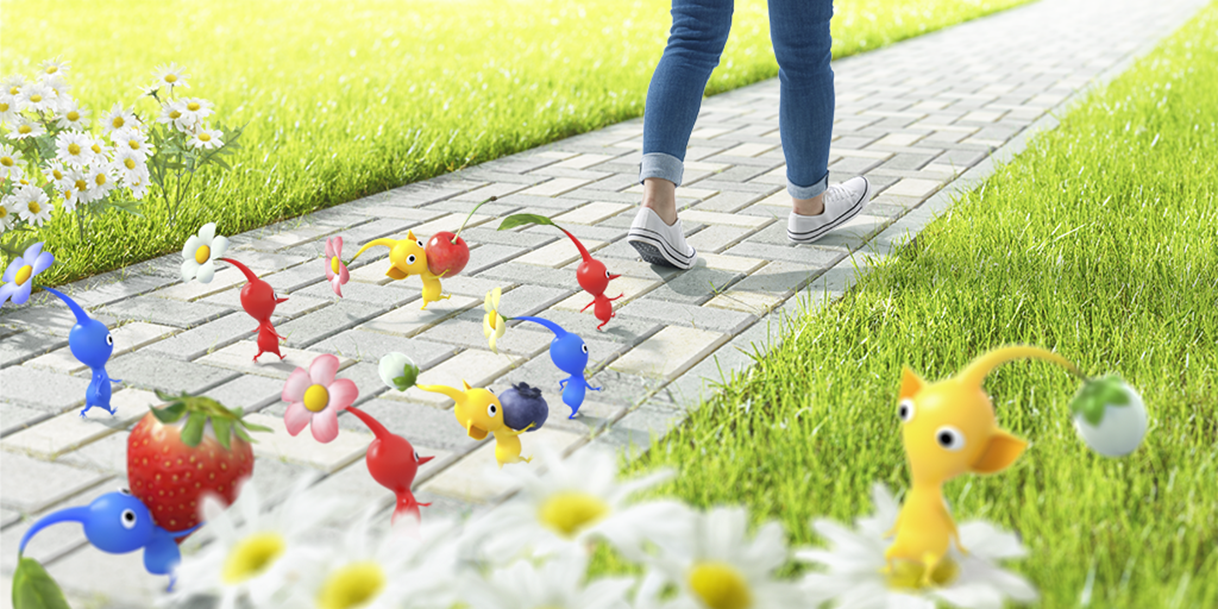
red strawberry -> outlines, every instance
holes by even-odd
[[[130,492],[148,507],[156,524],[171,532],[189,529],[200,522],[199,507],[201,497],[206,494],[218,495],[226,506],[236,500],[240,484],[253,473],[254,459],[247,430],[267,432],[271,429],[244,422],[241,409],[227,409],[212,399],[187,395],[171,396],[158,392],[158,396],[169,403],[163,408],[152,408],[129,435],[127,456]]]

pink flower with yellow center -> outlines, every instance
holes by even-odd
[[[327,239],[325,246],[326,276],[337,296],[342,297],[341,286],[348,282],[350,275],[347,266],[342,262],[341,257],[344,239],[340,236],[332,239]]]
[[[336,355],[324,354],[314,359],[307,371],[299,366],[289,377],[282,392],[282,399],[290,403],[284,415],[286,430],[295,437],[307,426],[311,426],[313,436],[318,442],[329,443],[338,436],[337,416],[339,412],[350,406],[358,396],[358,387],[349,379],[335,379],[340,364]]]

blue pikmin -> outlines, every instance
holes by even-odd
[[[73,300],[57,290],[47,287],[42,288],[55,295],[65,302],[75,315],[77,322],[69,332],[69,346],[73,356],[92,370],[92,378],[86,393],[86,406],[80,413],[83,418],[86,412],[94,406],[99,406],[113,415],[116,410],[110,406],[111,394],[111,383],[121,383],[121,380],[109,378],[105,366],[113,351],[113,338],[108,328],[104,323],[92,318]]]
[[[603,387],[591,387],[585,378],[584,373],[589,358],[587,345],[578,335],[568,332],[557,324],[547,319],[527,316],[517,316],[510,319],[529,321],[542,325],[554,332],[555,336],[550,345],[550,356],[555,365],[561,370],[571,375],[567,379],[560,381],[563,402],[572,409],[569,419],[574,419],[583,401],[587,390],[601,391]]]
[[[188,535],[199,528],[201,524],[184,531],[170,532],[156,525],[149,510],[139,499],[124,491],[107,493],[94,500],[87,506],[78,506],[62,509],[41,518],[25,533],[20,542],[19,555],[23,554],[26,545],[34,535],[46,527],[63,522],[78,522],[82,524],[86,538],[95,547],[107,553],[122,554],[144,549],[144,565],[148,572],[155,575],[170,575],[168,590],[172,590],[175,580],[174,571],[182,558],[175,539]]]

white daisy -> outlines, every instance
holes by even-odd
[[[60,133],[56,139],[56,150],[57,158],[69,167],[83,168],[94,160],[94,153],[91,148],[93,141],[89,134],[81,132],[66,131]]]
[[[114,166],[119,178],[126,182],[138,179],[140,175],[147,176],[148,172],[146,162],[141,153],[126,147],[115,148]]]
[[[961,544],[969,550],[969,556],[962,556],[953,548],[933,577],[940,587],[924,588],[920,586],[921,566],[900,560],[893,574],[881,573],[886,566],[885,551],[892,542],[883,537],[895,525],[900,507],[884,484],[875,484],[872,492],[876,510],[874,516],[856,519],[856,530],[852,531],[834,522],[821,519],[812,523],[816,532],[832,544],[832,549],[813,549],[796,551],[797,560],[816,563],[827,570],[806,575],[801,585],[814,606],[832,601],[833,607],[870,608],[880,609],[896,606],[918,609],[933,609],[938,606],[1001,608],[1006,599],[1026,603],[1036,601],[1037,591],[1022,577],[999,568],[996,563],[1000,560],[1023,557],[1027,553],[1016,535],[1001,531],[989,523],[978,521],[965,522],[958,526]]]
[[[158,80],[146,85],[140,85],[136,87],[140,92],[140,97],[156,97],[162,85],[161,81]]]
[[[138,128],[140,123],[134,114],[132,109],[124,108],[120,102],[116,102],[109,112],[102,117],[101,121],[106,134],[125,128]]]
[[[45,60],[40,63],[40,78],[46,76],[61,76],[66,72],[70,70],[69,62],[61,61],[59,57]]]
[[[25,175],[20,164],[23,159],[22,153],[6,144],[0,143],[0,178],[11,180],[15,182],[19,180]]]
[[[693,534],[686,544],[672,548],[664,548],[656,555],[644,559],[652,566],[639,588],[635,607],[643,608],[660,606],[659,593],[670,584],[675,584],[678,597],[661,605],[673,609],[717,609],[721,608],[760,609],[802,608],[808,606],[804,593],[796,583],[775,580],[772,573],[787,562],[788,554],[784,533],[779,523],[772,522],[762,526],[751,541],[747,538],[748,514],[744,508],[716,508],[708,513],[696,515]]]
[[[24,85],[17,94],[22,110],[35,111],[48,111],[53,112],[56,108],[58,100],[55,91],[51,88],[40,82],[31,82]]]
[[[184,98],[180,101],[184,104],[183,114],[180,120],[185,124],[191,125],[201,123],[208,117],[213,114],[213,108],[212,103],[204,99],[198,98]]]
[[[136,152],[142,160],[146,161],[153,152],[150,146],[147,142],[147,137],[142,131],[129,128],[124,128],[110,133],[110,138],[117,150],[130,150]]]
[[[625,593],[637,583],[632,578],[602,578],[586,583],[588,559],[585,552],[572,551],[552,558],[539,567],[524,558],[507,567],[496,569],[485,578],[472,576],[462,585],[461,599],[470,606],[482,609],[534,609],[541,606],[550,609],[629,609]]]
[[[9,94],[6,90],[0,93],[0,123],[6,123],[16,119],[19,115],[19,104],[16,96]]]
[[[458,565],[458,546],[455,542],[456,523],[451,521],[428,522],[420,527],[416,524],[412,527],[401,524],[386,531],[374,531],[371,518],[379,511],[375,507],[364,511],[362,517],[348,527],[342,544],[328,555],[307,578],[307,584],[295,587],[288,606],[315,609],[450,609],[456,600]]]
[[[53,184],[57,190],[62,190],[71,186],[67,176],[68,170],[60,160],[54,158],[47,162],[43,169],[43,173]],[[4,160],[0,158],[0,165]]]
[[[37,137],[46,133],[45,128],[39,123],[31,120],[24,116],[19,116],[14,120],[10,122],[10,131],[8,134],[9,139],[19,140],[33,137]]]
[[[146,196],[149,183],[149,177],[146,172],[134,180],[129,180],[125,183],[130,190],[134,199],[141,200]]]
[[[664,471],[623,483],[617,481],[617,457],[605,451],[581,450],[564,461],[556,451],[543,449],[539,452],[549,472],[542,478],[530,469],[520,468],[504,472],[520,480],[522,489],[515,497],[471,524],[470,534],[472,538],[487,537],[483,547],[489,556],[509,559],[528,549],[535,556],[549,555],[572,547],[582,549],[590,542],[600,539],[606,540],[625,556],[634,560],[641,556],[644,542],[650,541],[658,544],[677,543],[689,536],[693,514],[684,504],[673,501],[653,501],[630,505],[627,498],[642,490],[656,485],[673,476],[671,471]]]
[[[89,188],[88,198],[92,201],[96,201],[102,199],[108,195],[108,193],[118,186],[116,173],[112,165],[108,164],[98,164],[90,168],[86,176]]]
[[[108,162],[109,157],[113,151],[111,147],[106,143],[104,139],[90,135],[88,142],[88,148],[93,154],[92,164],[98,164]]]
[[[221,147],[223,143],[220,138],[222,137],[221,131],[214,129],[210,129],[205,126],[201,126],[188,138],[188,145],[194,148],[209,150]]]
[[[74,211],[78,204],[86,204],[92,201],[92,191],[89,186],[87,167],[83,168],[69,168],[65,176],[66,186],[62,191],[65,201],[64,209],[69,212]]]
[[[172,100],[163,104],[161,112],[156,119],[158,123],[169,124],[181,131],[180,121],[185,110],[185,104],[180,100]]]
[[[0,198],[0,233],[7,231],[13,223],[17,220],[17,216],[13,210],[12,206],[15,200],[14,196],[11,195]]]
[[[0,85],[0,90],[10,95],[17,96],[21,89],[26,83],[25,79],[20,74],[15,74],[5,78]]]
[[[202,225],[197,235],[192,235],[185,243],[182,251],[183,261],[181,268],[183,280],[188,282],[197,277],[201,283],[208,283],[213,279],[215,272],[215,261],[219,258],[223,257],[229,246],[229,241],[226,237],[215,235],[215,222]]]
[[[79,106],[79,102],[72,98],[68,97],[69,103],[61,104],[58,113],[57,124],[61,129],[65,129],[79,131],[88,131],[88,119],[89,111]]]
[[[172,63],[167,66],[159,66],[154,72],[158,86],[179,87],[188,87],[187,78],[184,69],[176,65],[176,63]]]
[[[54,93],[56,101],[53,109],[58,110],[66,101],[71,99],[69,93],[72,87],[62,75],[42,75],[39,79],[39,83],[48,88]]]
[[[49,221],[52,208],[47,194],[40,188],[29,185],[25,185],[18,189],[14,194],[13,206],[20,217],[28,223],[40,228],[45,222]]]
[[[306,476],[298,480],[285,501],[264,514],[258,490],[252,482],[245,483],[236,502],[226,509],[212,496],[205,497],[202,504],[205,525],[200,531],[201,535],[213,534],[215,539],[196,554],[186,554],[176,573],[178,584],[174,593],[165,601],[178,602],[200,594],[219,594],[221,609],[234,609],[240,596],[247,594],[255,607],[267,607],[272,600],[283,596],[285,589],[302,584],[304,573],[302,567],[319,558],[318,550],[306,541],[317,525],[337,512],[342,504],[308,489],[316,476]]]

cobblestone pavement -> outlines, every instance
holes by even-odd
[[[1045,0],[834,63],[838,101],[831,157],[831,181],[866,174],[879,191],[866,213],[814,246],[789,246],[783,229],[788,207],[777,121],[778,83],[774,79],[705,100],[687,155],[686,182],[678,191],[684,225],[702,260],[689,272],[668,271],[641,262],[624,239],[642,190],[637,183],[642,123],[635,120],[233,237],[230,255],[250,266],[289,300],[277,310],[276,328],[287,337],[284,360],[252,364],[254,322],[239,308],[240,275],[227,267],[208,285],[182,283],[175,254],[65,287],[65,291],[113,329],[116,350],[108,372],[125,381],[114,394],[115,417],[93,410],[86,421],[79,417],[89,373],[67,351],[70,311],[44,294],[0,315],[0,391],[2,475],[0,553],[5,602],[20,538],[33,520],[51,510],[80,505],[125,483],[125,446],[130,427],[157,400],[152,390],[202,392],[276,430],[256,445],[255,481],[266,491],[281,491],[302,471],[319,470],[325,489],[389,506],[393,497],[370,478],[361,458],[372,436],[353,415],[340,416],[342,434],[329,445],[285,434],[280,393],[288,373],[324,352],[341,356],[340,377],[352,378],[361,389],[357,404],[436,459],[423,468],[415,486],[428,514],[461,513],[492,504],[511,489],[493,466],[493,445],[468,439],[448,411],[452,401],[416,389],[391,393],[379,380],[376,361],[390,350],[409,353],[422,368],[421,382],[459,386],[461,380],[499,390],[522,380],[542,387],[555,409],[544,428],[523,437],[525,455],[543,445],[570,451],[589,445],[616,448],[648,445],[652,435],[665,433],[713,391],[722,374],[748,367],[753,347],[773,345],[785,317],[829,301],[850,287],[859,268],[917,232],[950,205],[954,193],[974,187],[1035,131],[1057,125],[1054,117],[1090,87],[1104,82],[1191,16],[1205,0]],[[338,301],[325,280],[321,258],[325,237],[342,235],[350,248],[373,238],[454,230],[473,205],[492,194],[499,199],[482,207],[463,234],[473,249],[467,270],[442,284],[453,296],[421,311],[419,280],[389,281],[384,248],[352,265],[352,280]],[[113,557],[86,546],[79,527],[61,526],[44,530],[28,548],[67,589],[76,606],[148,606],[162,580],[145,575],[136,554]],[[605,389],[591,394],[575,420],[568,420],[556,392],[561,375],[548,359],[549,332],[529,323],[512,328],[492,354],[481,332],[482,298],[494,286],[502,286],[504,314],[545,316],[586,338],[591,353],[592,383]],[[578,255],[567,239],[549,226],[497,233],[498,217],[525,211],[552,216],[619,274],[608,292],[623,291],[616,318],[600,333],[574,278]]]

